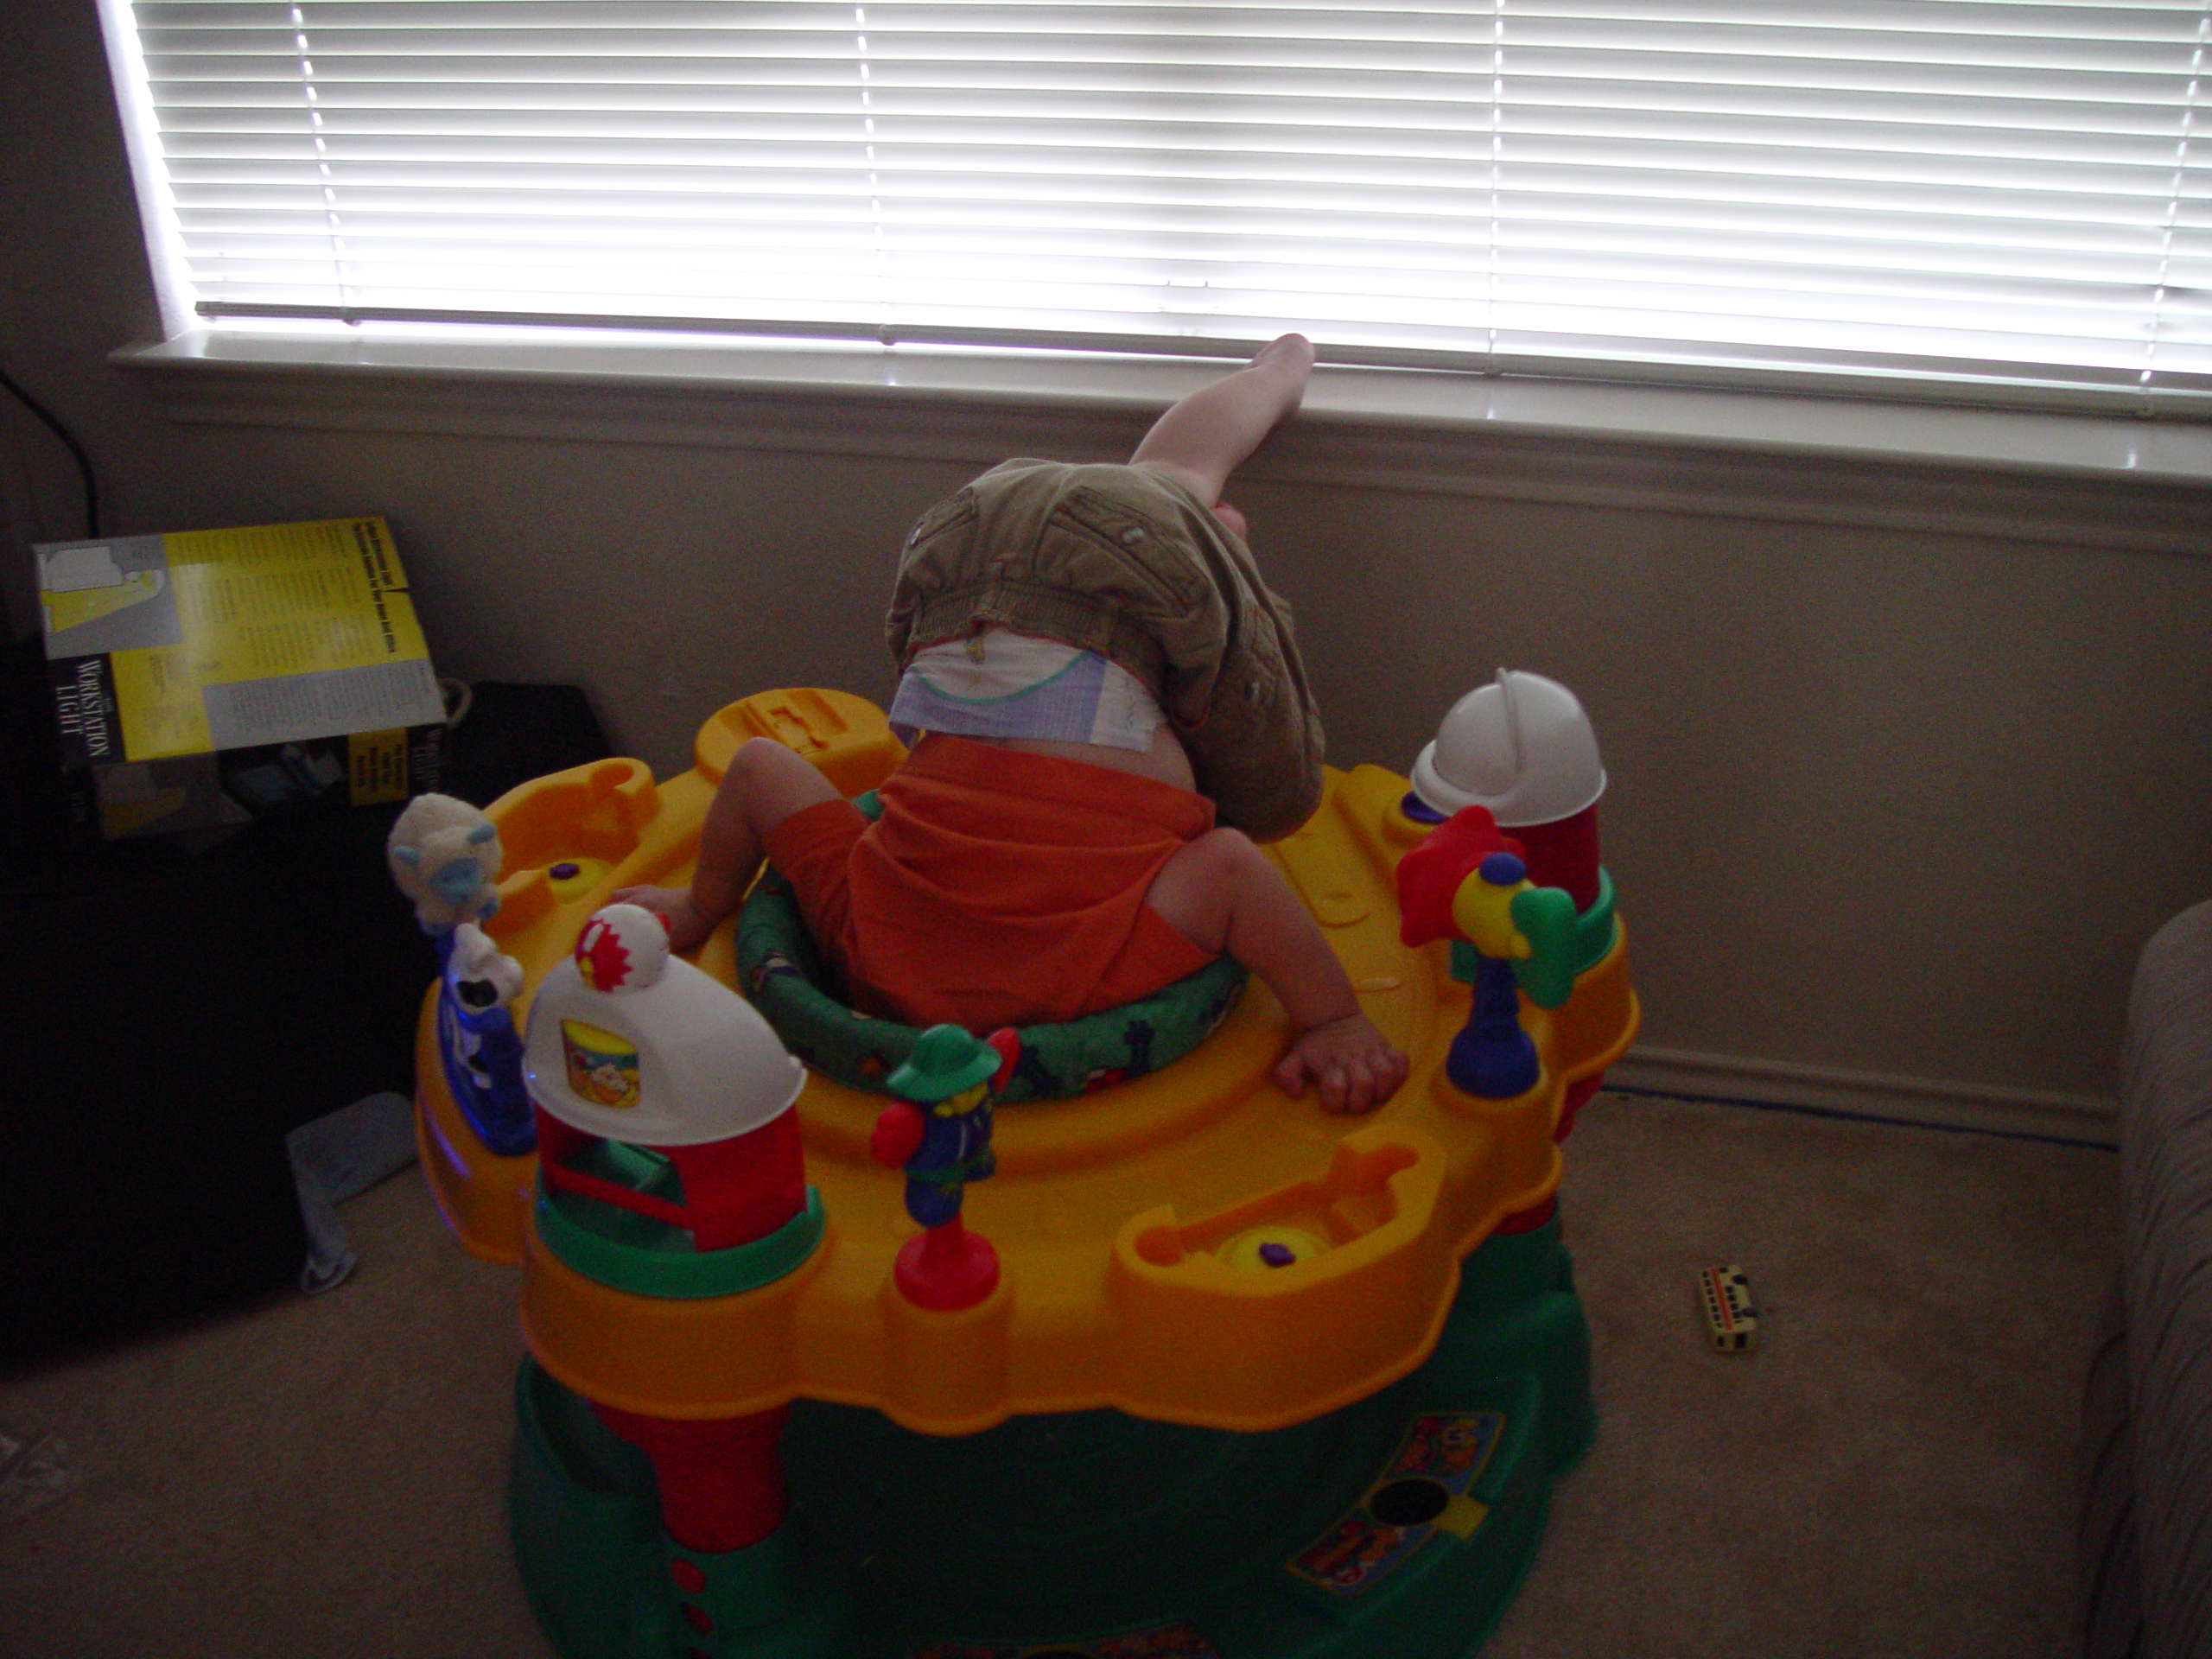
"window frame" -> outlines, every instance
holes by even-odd
[[[1994,537],[2031,545],[2212,557],[2212,426],[2123,417],[1395,371],[1322,368],[1301,410],[1240,472],[1240,480],[1617,508]],[[1221,372],[1217,361],[1065,354],[702,344],[538,344],[427,340],[360,331],[350,339],[202,334],[121,348],[110,360],[143,384],[168,419],[189,424],[733,448],[988,464],[1022,452],[1109,460],[1125,453],[1159,410]]]
[[[1942,385],[1806,380],[1789,391],[1709,387],[1688,372],[1675,384],[1326,365],[1318,372],[1304,412],[1247,470],[1282,481],[1927,530],[2144,552],[2212,556],[2212,423],[2116,414],[2095,401],[2075,410],[1958,404]],[[164,196],[139,159],[158,154],[134,80],[129,0],[99,0],[165,338],[119,347],[110,361],[143,384],[166,417],[181,423],[437,435],[555,437],[989,461],[1027,448],[1108,454],[1134,424],[1220,370],[1220,359],[784,342],[562,330],[446,331],[369,326],[208,327],[195,313]]]

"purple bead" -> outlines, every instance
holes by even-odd
[[[1478,872],[1484,880],[1491,886],[1506,887],[1517,883],[1525,878],[1527,867],[1520,858],[1510,853],[1501,851],[1488,855],[1478,867]]]
[[[1409,820],[1418,823],[1430,824],[1440,824],[1446,821],[1448,815],[1427,804],[1417,793],[1408,791],[1401,800],[1400,809]]]
[[[549,874],[551,879],[557,880],[570,880],[581,874],[581,865],[572,861],[563,861],[550,867]]]
[[[1260,1245],[1258,1254],[1261,1261],[1269,1267],[1281,1267],[1291,1265],[1296,1259],[1294,1251],[1288,1246],[1280,1243],[1270,1242]]]

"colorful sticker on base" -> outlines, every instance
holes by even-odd
[[[639,1097],[639,1051],[627,1039],[578,1020],[568,1019],[559,1022],[569,1086],[588,1103],[612,1109],[634,1108]]]
[[[911,1651],[907,1659],[1219,1659],[1218,1650],[1192,1626],[1180,1622],[1139,1631],[1080,1640],[1011,1644],[955,1641],[931,1643]]]
[[[1432,1534],[1441,1531],[1469,1538],[1487,1516],[1487,1507],[1467,1495],[1497,1448],[1506,1419],[1501,1412],[1423,1414],[1414,1420],[1391,1457],[1360,1499],[1343,1517],[1286,1565],[1290,1573],[1336,1595],[1364,1591],[1405,1562]]]

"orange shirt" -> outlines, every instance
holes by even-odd
[[[1145,903],[1152,880],[1177,850],[1212,827],[1215,808],[1205,797],[1129,772],[931,734],[880,788],[881,817],[855,833],[843,803],[824,803],[788,818],[770,838],[769,856],[797,887],[813,936],[838,961],[855,1007],[915,1026],[951,1021],[982,1034],[1001,1025],[1060,1021],[1141,999],[1212,960]]]

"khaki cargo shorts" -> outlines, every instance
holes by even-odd
[[[886,636],[901,671],[917,651],[996,625],[1097,652],[1128,669],[1150,687],[1192,759],[1198,789],[1215,802],[1219,820],[1263,841],[1286,835],[1309,817],[1319,801],[1324,735],[1295,644],[1287,604],[1262,584],[1249,548],[1183,485],[1145,468],[1019,459],[1002,464],[923,514],[901,553]]]

